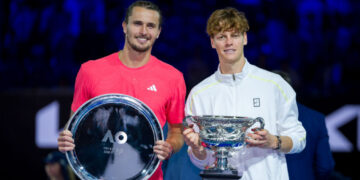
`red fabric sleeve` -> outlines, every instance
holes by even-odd
[[[81,66],[76,78],[75,85],[73,100],[71,107],[71,110],[74,112],[84,103],[91,98],[90,96],[89,89],[90,91],[89,84],[89,77],[86,72],[83,64],[82,66]]]
[[[181,74],[177,80],[173,82],[172,86],[169,86],[174,88],[173,91],[173,95],[167,105],[166,112],[166,118],[168,122],[173,124],[182,123],[182,121],[184,117],[184,108],[185,104],[186,88],[185,82],[183,77],[181,73],[179,74]]]

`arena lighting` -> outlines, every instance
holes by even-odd
[[[329,137],[330,147],[333,152],[351,152],[354,150],[353,143],[348,140],[338,129],[346,124],[347,124],[354,119],[357,118],[357,127],[355,127],[357,132],[356,134],[357,136],[357,140],[356,145],[357,143],[357,149],[360,150],[360,116],[360,105],[344,105],[344,106],[326,116],[326,126],[328,131]]]
[[[60,116],[59,109],[60,111],[60,106],[58,101],[54,101],[42,108],[36,113],[35,128],[35,142],[38,148],[57,148],[57,140],[59,133],[62,129],[59,128],[59,122]]]
[[[345,125],[356,118],[358,122],[356,127],[357,142],[355,142],[359,151],[360,149],[360,105],[345,105],[326,116],[326,126],[328,130],[329,137],[330,147],[333,152],[351,152],[354,150],[354,146],[352,142],[345,137],[339,129],[341,127]],[[57,148],[57,138],[59,133],[62,129],[62,127],[59,127],[60,118],[60,106],[58,101],[54,101],[39,110],[36,115],[35,128],[35,142],[38,148],[46,149],[47,148]]]

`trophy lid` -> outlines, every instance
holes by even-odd
[[[67,160],[78,177],[82,179],[104,179],[108,180],[129,179],[146,179],[150,177],[158,167],[160,162],[153,150],[156,141],[165,139],[164,138],[160,123],[151,109],[139,100],[130,96],[119,94],[105,94],[89,100],[78,109],[70,119],[66,129],[72,132],[74,140],[75,146],[74,150],[66,153]]]

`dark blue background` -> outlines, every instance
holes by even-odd
[[[305,0],[299,1],[271,0],[193,1],[189,0],[175,1],[159,1],[155,1],[163,11],[164,19],[163,30],[153,49],[153,54],[159,58],[181,70],[184,74],[189,89],[202,79],[215,71],[218,63],[216,52],[211,49],[209,39],[205,32],[207,19],[213,10],[229,6],[233,6],[246,13],[250,23],[249,42],[245,49],[245,55],[251,63],[269,70],[279,69],[289,72],[294,82],[294,86],[301,99],[337,96],[351,96],[360,90],[356,70],[360,67],[359,46],[360,42],[358,17],[360,12],[359,2],[349,0]],[[80,64],[90,59],[96,59],[122,49],[124,38],[121,25],[126,7],[133,1],[103,0],[13,0],[11,1],[1,1],[1,26],[0,71],[1,89],[18,88],[47,88],[72,87]]]

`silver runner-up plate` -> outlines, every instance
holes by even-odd
[[[119,94],[105,94],[91,99],[82,105],[74,114],[70,119],[66,127],[73,135],[75,146],[74,150],[66,152],[67,159],[73,170],[79,178],[89,180],[101,179],[108,180],[135,179],[148,179],[155,171],[159,165],[160,161],[153,151],[153,147],[156,141],[164,139],[163,132],[160,124],[155,115],[149,107],[139,100],[130,96]]]

